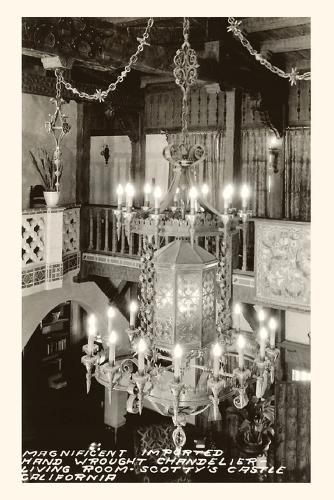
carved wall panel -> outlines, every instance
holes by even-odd
[[[256,300],[275,305],[306,309],[310,308],[310,224],[267,220],[255,220],[255,266]]]
[[[290,87],[289,91],[288,114],[288,124],[291,126],[306,126],[310,124],[311,118],[311,81],[298,81],[295,86]]]
[[[189,130],[223,129],[226,129],[226,92],[212,93],[208,93],[204,87],[199,87],[190,91],[189,102]],[[176,130],[181,129],[181,93],[179,89],[173,90],[164,90],[147,92],[145,99],[145,127],[146,131]]]

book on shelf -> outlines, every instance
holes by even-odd
[[[63,339],[53,341],[49,341],[47,345],[47,355],[55,354],[56,353],[66,350],[67,344],[67,338],[63,338]]]

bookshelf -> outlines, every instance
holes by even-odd
[[[64,365],[68,356],[70,344],[71,307],[70,302],[66,302],[59,305],[54,309],[44,318],[40,324],[40,336],[42,343],[41,349],[42,355],[41,360],[43,372],[47,378],[49,388],[56,389],[60,389],[67,386],[67,381],[64,375]]]

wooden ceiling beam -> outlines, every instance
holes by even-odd
[[[261,43],[261,51],[269,51],[273,53],[283,53],[308,49],[310,49],[310,35],[304,35],[300,36],[292,37],[281,39],[268,40]]]
[[[310,17],[251,17],[249,18],[244,18],[240,27],[248,33],[256,33],[258,32],[272,30],[299,26],[307,24],[310,24]]]

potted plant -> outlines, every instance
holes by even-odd
[[[250,402],[246,410],[245,417],[240,426],[237,438],[237,445],[246,453],[255,456],[262,454],[267,451],[274,435],[274,417],[275,419],[274,395],[272,397],[266,400],[258,400],[255,398]]]
[[[40,148],[38,153],[38,157],[30,151],[31,160],[33,164],[40,176],[44,187],[44,196],[46,203],[47,207],[53,207],[57,206],[59,199],[59,192],[57,188],[59,185],[60,179],[62,174],[63,166],[61,162],[60,163],[58,171],[58,175],[56,175],[56,165],[54,160],[44,148]]]

